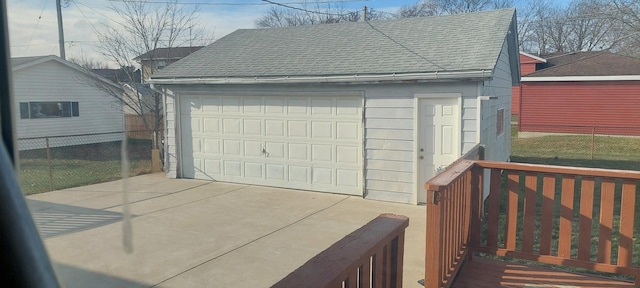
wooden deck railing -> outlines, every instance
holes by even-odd
[[[351,288],[377,287],[398,288],[402,287],[404,244],[405,230],[409,223],[409,219],[405,216],[389,214],[382,214],[375,219],[348,235],[314,257],[271,287],[283,288],[294,287],[320,287]]]
[[[479,208],[479,178],[474,176],[473,170],[474,162],[467,160],[460,160],[448,167],[446,171],[438,175],[424,185],[427,191],[426,216],[427,223],[426,236],[425,287],[449,287],[451,281],[456,275],[465,259],[471,255],[469,248],[470,237],[469,233],[472,225],[479,225],[479,218],[473,216]]]
[[[636,226],[636,198],[639,188],[640,172],[481,161],[461,161],[425,184],[428,193],[427,214],[427,246],[425,280],[425,287],[449,287],[455,278],[459,266],[475,251],[546,263],[587,269],[604,272],[632,275],[636,277],[636,287],[640,287],[640,268],[633,263],[634,232],[638,234]],[[483,210],[481,202],[484,172],[489,172],[489,195]]]

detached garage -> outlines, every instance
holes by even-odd
[[[168,176],[233,182],[363,196],[372,199],[409,203],[426,202],[423,183],[479,143],[486,144],[486,159],[507,160],[510,152],[509,124],[511,87],[519,78],[515,18],[513,8],[472,14],[282,28],[237,30],[151,76],[155,89],[166,91],[166,170]]]

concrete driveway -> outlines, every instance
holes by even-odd
[[[404,287],[423,287],[416,282],[424,278],[425,207],[365,200],[358,197],[247,185],[182,179],[168,179],[162,174],[151,174],[132,178],[129,182],[133,232],[133,252],[128,254],[123,249],[122,198],[122,181],[117,181],[39,194],[28,197],[31,210],[38,225],[60,281],[65,287],[268,287],[338,240],[382,213],[394,213],[410,216],[410,225],[407,231],[404,262]]]

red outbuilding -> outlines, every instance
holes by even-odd
[[[607,52],[576,52],[540,57],[521,53],[521,69],[523,76],[519,87],[514,87],[514,98],[512,111],[519,115],[519,131],[553,133],[566,133],[618,135],[640,135],[640,59]],[[526,75],[524,69],[531,69],[531,63],[537,67],[535,72]]]

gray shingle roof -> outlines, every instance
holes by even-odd
[[[10,59],[10,60],[12,67],[20,66],[21,65],[34,61],[38,60],[43,58],[50,57],[50,55],[44,55],[46,56],[42,56],[22,57],[15,57]]]
[[[455,71],[492,70],[496,63],[515,13],[515,9],[502,9],[494,11],[442,16],[307,26],[279,28],[238,30],[199,50],[153,75],[151,79],[181,78],[236,77],[320,76],[434,72]]]
[[[640,59],[613,53],[599,51],[601,52],[576,53],[585,57],[568,57],[571,61],[557,61],[558,65],[543,69],[527,75],[525,77],[551,77],[574,76],[608,76],[631,75],[640,75]]]
[[[147,52],[134,58],[134,60],[149,60],[154,59],[152,60],[171,59],[179,59],[184,57],[204,47],[205,46],[190,46],[186,47],[177,47],[161,48],[157,48],[153,50]]]

